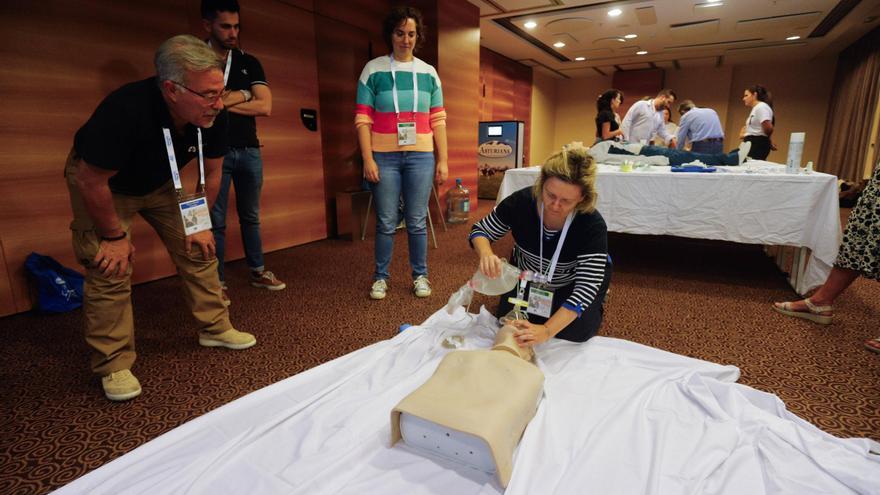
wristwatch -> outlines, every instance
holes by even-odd
[[[240,89],[241,94],[243,95],[245,99],[244,102],[248,102],[252,100],[253,96],[252,92],[246,89],[242,89],[241,91]]]

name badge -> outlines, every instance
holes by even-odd
[[[179,202],[179,208],[185,231],[185,235],[190,235],[207,230],[212,228],[206,196],[200,195]]]
[[[402,146],[405,145],[416,145],[416,127],[415,122],[399,122],[397,125],[398,145]]]
[[[532,286],[529,290],[528,307],[527,312],[534,315],[548,318],[551,316],[553,293],[554,292]]]

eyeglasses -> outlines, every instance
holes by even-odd
[[[224,91],[216,94],[212,93],[202,93],[194,90],[179,82],[175,81],[170,81],[178,86],[200,97],[208,104],[214,104],[224,96],[228,92]]]

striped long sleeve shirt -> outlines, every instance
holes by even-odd
[[[587,214],[576,214],[564,242],[550,286],[553,290],[573,285],[570,295],[561,306],[574,311],[580,316],[596,299],[606,277],[607,251],[607,226],[598,211]],[[511,262],[520,269],[547,273],[552,256],[556,249],[561,232],[549,230],[541,224],[536,201],[529,186],[514,193],[497,205],[491,213],[473,225],[469,239],[479,236],[488,238],[493,243],[508,232],[512,232],[515,243]],[[543,259],[540,255],[539,231],[543,245]]]
[[[358,84],[355,118],[356,128],[365,125],[371,126],[371,141],[373,151],[382,152],[409,151],[433,151],[433,128],[446,125],[446,114],[443,104],[443,98],[440,80],[434,67],[417,58],[407,63],[395,62],[395,77],[392,78],[390,57],[386,55],[374,59],[367,63],[361,74]],[[401,122],[416,122],[416,144],[402,146],[398,145],[397,134],[398,115],[396,114],[393,99],[393,91],[394,81],[397,87],[399,116]],[[413,71],[416,75],[418,88],[417,112],[413,113]]]

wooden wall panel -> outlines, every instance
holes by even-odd
[[[337,192],[357,191],[361,189],[363,169],[354,121],[354,114],[357,90],[357,81],[364,66],[371,58],[385,52],[385,44],[380,42],[373,51],[370,44],[375,45],[381,39],[381,19],[387,7],[370,20],[374,26],[372,32],[348,23],[322,16],[316,15],[315,20],[316,29],[319,88],[321,112],[319,119],[321,126],[324,172],[325,204],[328,232],[332,235],[337,235],[335,198]]]
[[[654,97],[664,87],[665,75],[665,70],[661,68],[630,71],[615,71],[612,77],[612,87],[624,92],[625,97],[624,102],[618,109],[618,113],[622,120],[632,104],[647,96]]]
[[[310,12],[272,0],[248,0],[241,3],[242,45],[245,50],[254,54],[263,65],[273,96],[272,116],[257,118],[258,136],[261,142],[264,165],[264,182],[261,205],[261,228],[265,252],[326,238],[321,147],[321,133],[307,130],[301,122],[300,110],[304,108],[318,110],[319,106],[314,17]],[[244,254],[240,242],[236,242],[230,251],[236,258]],[[237,218],[227,223],[227,231],[237,230]]]
[[[343,2],[337,1],[317,1],[315,7],[314,13],[332,21],[328,24],[320,24],[318,36],[342,45],[349,40],[344,32],[339,33],[343,38],[338,40],[334,37],[336,28],[344,30],[354,27],[375,36],[375,40],[381,41],[381,24],[391,7],[391,0],[347,0]],[[376,51],[373,57],[388,51],[384,43],[382,43],[376,47]],[[320,29],[327,29],[326,33],[321,33]],[[341,26],[336,23],[341,23],[348,26]],[[326,48],[319,44],[320,49]]]
[[[436,10],[438,55],[437,68],[442,84],[444,96],[444,105],[447,112],[447,128],[449,155],[449,180],[437,191],[442,195],[456,184],[454,178],[459,177],[470,191],[472,204],[477,205],[477,165],[476,152],[478,143],[479,97],[479,8],[465,0],[442,0],[442,8]]]
[[[481,91],[479,108],[480,112],[480,121],[516,120],[525,122],[523,150],[524,156],[524,166],[529,166],[531,117],[532,69],[486,48],[480,46],[480,66],[479,70]]]
[[[61,171],[75,132],[108,93],[125,83],[153,75],[154,50],[169,36],[187,32],[203,37],[198,12],[199,1],[139,0],[130,2],[54,0],[35,2],[20,1],[0,2],[0,15],[7,24],[8,40],[0,46],[0,95],[5,109],[0,128],[5,143],[0,149],[0,243],[4,247],[5,269],[10,279],[8,291],[0,283],[0,315],[31,308],[23,267],[24,259],[31,250],[51,255],[67,266],[76,267],[70,245],[69,223],[72,215]],[[258,119],[259,136],[264,144],[265,180],[262,211],[264,248],[269,251],[326,237],[320,133],[304,130],[299,115],[300,107],[319,109],[314,26],[311,12],[274,0],[248,0],[242,3],[244,49],[255,53],[264,65],[275,97],[272,117]],[[160,240],[142,220],[135,221],[133,234],[138,254],[133,280],[137,283],[175,273]],[[228,233],[230,259],[242,256],[235,214],[231,214]],[[293,1],[294,5],[311,8],[312,1]],[[184,177],[191,177],[196,167],[186,167]]]
[[[11,277],[8,271],[6,261],[3,244],[0,241],[0,315],[10,314],[15,312],[15,302],[12,290]]]

